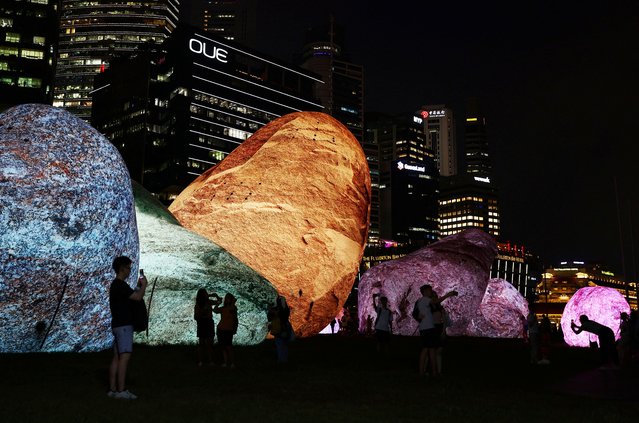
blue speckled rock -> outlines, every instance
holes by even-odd
[[[110,265],[116,255],[126,255],[137,261],[139,249],[131,182],[127,169],[115,147],[92,127],[64,110],[43,105],[28,104],[15,107],[0,114],[0,352],[56,351],[93,351],[109,347],[111,342],[108,288],[114,275]],[[59,312],[53,318],[59,304]]]
[[[247,345],[261,343],[267,335],[266,311],[275,301],[278,292],[268,281],[222,248],[205,238],[182,227],[169,211],[143,188],[134,182],[133,186],[140,239],[140,266],[150,282],[145,298],[149,309],[149,332],[136,335],[136,342],[152,344],[191,344],[196,342],[196,324],[193,318],[195,297],[198,288],[204,288],[210,293],[214,292],[222,297],[230,291],[237,299],[239,326],[233,343]],[[219,315],[214,315],[214,321],[219,322]]]

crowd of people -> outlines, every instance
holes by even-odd
[[[116,275],[110,286],[109,301],[112,319],[113,355],[109,369],[109,397],[130,400],[138,398],[126,388],[126,374],[133,348],[135,302],[143,301],[148,282],[141,269],[136,289],[131,288],[126,281],[130,275],[133,263],[129,257],[121,256],[113,260],[112,267]],[[197,366],[214,366],[215,336],[222,358],[221,367],[234,369],[233,337],[237,332],[239,322],[235,296],[228,292],[223,298],[215,293],[208,293],[205,288],[200,288],[195,296],[194,313],[193,317],[196,323],[197,347]],[[437,377],[442,374],[443,351],[449,319],[443,301],[459,294],[453,290],[440,297],[429,284],[420,287],[421,297],[414,304],[412,316],[418,323],[421,347],[418,364],[419,374],[423,376]],[[613,368],[630,365],[633,351],[639,349],[639,323],[636,311],[620,314],[620,338],[618,342],[612,329],[583,315],[579,316],[579,324],[571,321],[571,328],[576,334],[587,332],[597,337],[601,368]],[[550,364],[551,346],[557,331],[546,314],[539,322],[532,305],[527,319],[523,317],[523,337],[530,350],[530,363],[535,364]],[[274,341],[278,364],[285,365],[289,358],[289,345],[295,338],[295,332],[290,321],[290,309],[284,296],[278,296],[274,305],[267,311],[268,329]],[[373,297],[373,306],[376,316],[367,316],[365,333],[374,334],[378,353],[385,355],[389,353],[393,331],[393,312],[388,298],[377,292]],[[357,321],[348,309],[344,309],[339,322],[340,333],[357,332]],[[331,332],[335,334],[336,318],[331,324]],[[216,328],[214,315],[220,315]]]

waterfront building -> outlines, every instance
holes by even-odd
[[[423,132],[426,136],[426,147],[434,153],[435,160],[440,176],[446,177],[453,176],[458,174],[457,142],[456,137],[455,121],[452,110],[444,105],[427,105],[422,107],[417,116],[421,121]]]
[[[490,278],[497,278],[506,280],[512,284],[529,302],[533,302],[535,299],[537,284],[541,279],[541,265],[539,257],[528,249],[523,245],[519,245],[509,242],[497,242],[498,252],[491,267],[490,274]]]
[[[637,310],[637,282],[629,281],[621,275],[614,273],[601,264],[587,263],[580,261],[565,261],[556,266],[545,269],[536,287],[537,295],[536,314],[541,315],[548,314],[550,319],[555,323],[559,322],[565,306],[579,288],[591,286],[602,286],[616,289],[625,297],[632,309]]]

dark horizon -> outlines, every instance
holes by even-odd
[[[639,193],[632,188],[639,178],[633,158],[639,156],[639,146],[633,139],[632,117],[638,111],[630,93],[639,91],[636,77],[639,67],[632,55],[639,39],[638,5],[624,2],[589,8],[578,5],[543,2],[509,9],[489,4],[434,4],[394,3],[390,9],[360,1],[324,2],[308,7],[289,0],[258,2],[258,50],[292,62],[302,47],[306,28],[329,23],[331,14],[344,31],[344,50],[352,62],[365,66],[365,110],[389,113],[411,113],[424,104],[450,104],[459,119],[467,97],[477,97],[487,119],[496,182],[500,192],[502,239],[527,246],[550,266],[565,261],[599,262],[636,280]],[[623,232],[623,260],[620,236]]]

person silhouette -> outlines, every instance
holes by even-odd
[[[612,362],[612,367],[615,367],[619,365],[619,359],[615,343],[615,337],[612,329],[602,324],[590,319],[585,315],[581,315],[579,318],[581,326],[578,325],[571,319],[571,328],[576,335],[584,331],[591,333],[597,336],[599,341],[600,359],[602,368],[610,368]]]

